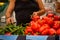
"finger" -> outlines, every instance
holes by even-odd
[[[33,16],[36,16],[37,14],[37,12],[35,12],[34,11]]]
[[[37,14],[35,13],[37,12],[33,12],[33,15]]]
[[[10,20],[7,20],[6,25],[7,23],[7,25],[11,23]]]
[[[14,23],[14,19],[12,17],[11,22],[13,25]]]
[[[5,21],[7,21],[7,24],[11,24],[11,18],[9,18]]]
[[[30,16],[31,20],[33,16],[31,14]]]
[[[35,14],[35,12],[33,12],[33,15],[32,13],[31,17],[32,19]]]

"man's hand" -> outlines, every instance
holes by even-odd
[[[7,25],[12,23],[13,24],[14,23],[14,19],[11,17],[10,17],[6,19],[6,23]]]
[[[38,13],[40,12],[36,11],[38,12],[33,12],[33,15],[32,13],[31,18],[33,18],[35,16],[39,16]]]

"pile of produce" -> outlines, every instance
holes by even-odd
[[[24,35],[24,31],[25,27],[21,26],[23,25],[16,26],[12,24],[10,24],[3,27],[0,27],[0,35]]]
[[[47,16],[43,17],[42,18],[41,20],[39,16],[34,16],[30,22],[28,26],[26,26],[24,33],[26,35],[60,35],[60,16],[55,15],[51,13],[50,12]]]
[[[16,26],[12,24],[13,25],[9,24],[11,25],[6,25],[6,26],[2,28],[0,26],[0,35],[60,35],[60,16],[55,15],[51,13],[50,12],[47,16],[43,17],[42,18],[41,20],[40,16],[33,16],[32,21],[31,19],[30,23],[27,23],[29,24],[25,27],[21,26],[23,25]]]

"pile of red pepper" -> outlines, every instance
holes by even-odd
[[[32,22],[31,20],[28,26],[26,26],[25,32],[24,30],[25,35],[60,35],[60,16],[55,15],[51,13],[50,13],[46,16],[41,18],[43,19],[40,19],[40,16],[35,16],[32,18]]]

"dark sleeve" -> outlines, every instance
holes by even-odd
[[[26,36],[18,36],[16,40],[26,40]]]
[[[54,36],[50,36],[46,39],[49,40],[55,40],[55,37]]]

